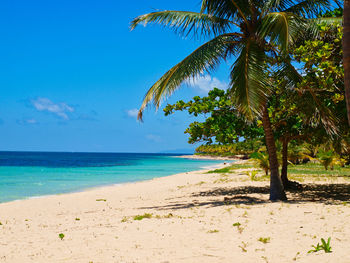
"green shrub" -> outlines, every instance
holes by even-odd
[[[145,218],[152,218],[152,214],[148,213],[143,214],[145,215],[137,215],[132,218],[135,220],[141,220]]]

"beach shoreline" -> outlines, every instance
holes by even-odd
[[[2,204],[20,201],[35,199],[48,198],[46,197],[59,196],[69,194],[83,193],[84,192],[98,190],[102,190],[103,192],[103,188],[116,187],[121,187],[125,185],[140,183],[145,182],[152,181],[158,178],[164,178],[172,176],[179,174],[184,174],[182,173],[174,173],[176,174],[171,174],[159,177],[156,177],[149,179],[134,181],[119,183],[115,183],[103,185],[99,185],[86,188],[83,188],[78,190],[60,193],[43,195],[25,197],[25,198],[13,200],[5,202],[0,202],[0,206]],[[200,169],[192,171],[186,172],[184,173],[201,172],[206,172],[213,169],[220,169],[225,167],[230,164],[232,162],[228,163],[224,162],[222,163],[214,164],[212,165],[204,166]],[[182,158],[186,158],[183,156],[175,156],[177,159],[177,157]],[[207,159],[210,160],[223,160],[221,159],[216,159],[212,158],[214,159]],[[190,157],[187,159],[195,159],[191,157]]]
[[[252,168],[235,170],[231,175],[209,173],[205,170],[182,173],[140,182],[127,183],[122,185],[101,187],[84,191],[9,202],[0,204],[0,262],[138,262],[233,262],[264,262],[264,257],[269,262],[295,262],[294,257],[299,262],[350,262],[350,256],[346,253],[350,243],[350,231],[347,226],[350,215],[350,206],[339,203],[311,202],[312,201],[268,202],[268,181],[250,181],[248,175]],[[322,238],[332,237],[332,246],[335,252],[328,254],[320,253],[310,254],[306,252]],[[295,196],[289,196],[291,200],[295,200]],[[62,240],[58,235],[63,234]],[[267,241],[263,243],[260,238]]]

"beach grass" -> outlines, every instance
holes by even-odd
[[[350,180],[350,166],[343,167],[339,166],[335,166],[333,170],[326,170],[321,164],[317,163],[313,163],[309,163],[296,165],[290,164],[288,167],[288,175],[290,179],[294,180],[298,180],[302,182],[307,178],[316,180],[333,179],[339,177]],[[219,169],[211,170],[206,173],[213,174],[226,174],[235,173],[235,170],[240,169],[248,169],[245,172],[250,178],[253,181],[265,181],[269,179],[269,176],[257,176],[256,171],[262,173],[263,171],[259,168],[253,164],[248,164],[235,164]],[[251,171],[251,168],[255,168],[256,170]]]

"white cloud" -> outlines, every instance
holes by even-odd
[[[68,113],[70,113],[74,112],[74,108],[70,106],[65,103],[55,103],[50,100],[51,99],[38,97],[37,99],[31,100],[32,105],[34,106],[36,110],[49,112],[58,116],[66,120],[70,119],[69,118]]]
[[[127,110],[126,112],[127,116],[133,118],[137,118],[138,112],[139,110],[135,108],[133,109]]]
[[[146,138],[151,141],[158,143],[162,141],[161,137],[157,135],[152,134],[148,134],[147,136],[146,134]]]
[[[226,90],[228,86],[228,84],[214,77],[209,76],[211,75],[206,75],[204,76],[199,76],[197,77],[193,80],[188,81],[187,84],[195,88],[198,88],[201,92],[206,93],[207,93],[215,87],[217,88]]]

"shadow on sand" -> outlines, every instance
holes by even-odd
[[[242,204],[247,205],[257,205],[266,203],[270,203],[269,199],[269,187],[245,186],[244,187],[224,188],[218,188],[214,190],[198,192],[191,195],[195,199],[191,202],[172,202],[169,204],[161,206],[146,207],[142,207],[142,209],[155,209],[159,210],[178,209],[184,209],[194,207],[203,206],[214,207],[228,205],[238,205]],[[336,205],[346,201],[350,201],[350,184],[304,184],[302,190],[294,191],[287,191],[289,201],[286,202],[291,203],[296,203],[315,202],[319,203],[332,204]]]

